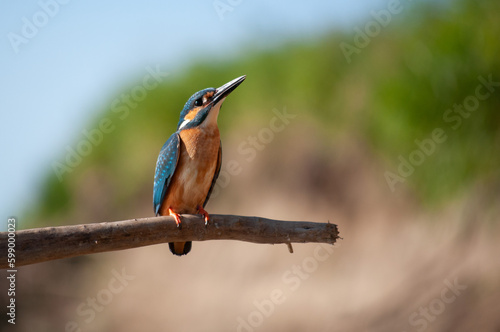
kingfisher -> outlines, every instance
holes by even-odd
[[[180,118],[176,130],[164,144],[158,156],[154,178],[153,199],[154,211],[157,216],[169,215],[174,217],[177,227],[181,229],[181,221],[180,214],[203,214],[206,227],[209,223],[209,215],[204,208],[208,201],[220,172],[222,157],[221,139],[217,123],[218,114],[225,98],[245,80],[247,76],[243,75],[217,88],[208,88],[197,92],[189,98],[180,114]],[[182,256],[190,252],[192,245],[191,241],[187,242],[169,242],[169,249],[175,255]]]

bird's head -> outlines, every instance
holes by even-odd
[[[176,130],[181,130],[188,129],[203,125],[212,124],[216,124],[218,114],[221,106],[226,97],[239,85],[245,80],[246,76],[243,75],[231,81],[216,89],[214,88],[208,88],[197,92],[190,97],[186,103],[181,113],[179,122]]]

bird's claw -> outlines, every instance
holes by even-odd
[[[204,207],[198,206],[198,211],[204,216],[205,222],[205,224],[206,228],[209,224],[209,222],[210,218],[209,215],[207,211],[202,208]]]
[[[180,216],[180,215],[176,213],[170,208],[169,209],[169,215],[175,218],[176,225],[179,230],[182,229],[181,221]]]

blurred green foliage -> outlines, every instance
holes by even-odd
[[[487,78],[490,74],[496,82],[500,82],[499,1],[456,1],[445,5],[429,3],[418,4],[393,17],[390,23],[348,62],[339,46],[341,42],[353,43],[354,33],[336,31],[309,41],[301,40],[289,42],[272,50],[262,50],[252,45],[241,51],[242,56],[236,59],[199,61],[181,73],[168,77],[163,85],[154,90],[122,119],[111,108],[102,113],[102,117],[110,119],[115,127],[80,165],[60,182],[51,174],[42,194],[43,216],[70,205],[73,198],[66,198],[77,183],[75,179],[90,168],[104,169],[109,186],[115,188],[113,202],[121,207],[148,183],[152,184],[155,161],[162,144],[175,129],[180,111],[188,97],[196,91],[211,86],[218,86],[242,74],[247,74],[247,80],[231,99],[231,111],[225,112],[219,119],[222,134],[238,130],[240,125],[270,118],[271,109],[284,107],[321,128],[334,140],[340,134],[363,140],[389,171],[396,173],[400,155],[405,158],[417,148],[415,141],[429,138],[434,128],[442,128],[448,137],[405,181],[425,203],[439,203],[466,188],[479,179],[498,178],[500,159],[498,148],[500,144],[500,88],[492,94],[454,130],[443,118],[445,111],[462,102],[467,96],[474,95],[479,76]],[[142,83],[140,79],[129,87]],[[362,29],[366,21],[358,25]]]

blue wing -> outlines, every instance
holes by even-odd
[[[153,202],[155,214],[158,215],[162,203],[169,186],[171,180],[176,168],[179,156],[180,140],[177,132],[172,134],[163,146],[158,157],[156,167],[154,179]]]
[[[203,205],[203,207],[205,207],[211,195],[213,189],[218,178],[220,172],[222,159],[222,147],[220,142],[220,144],[218,154],[217,165],[212,182],[211,186],[207,195],[207,196]]]

